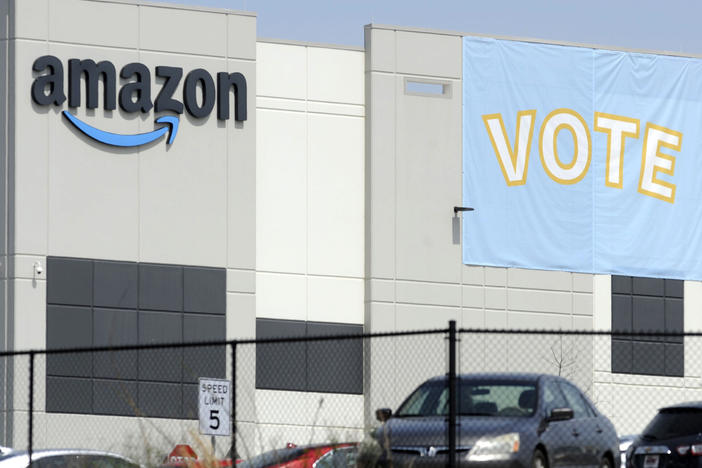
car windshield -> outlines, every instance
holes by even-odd
[[[642,434],[644,438],[657,440],[674,438],[689,435],[694,435],[702,433],[702,409],[690,408],[673,408],[660,411],[648,425],[644,430]]]
[[[535,383],[520,381],[463,380],[458,383],[458,414],[465,416],[494,416],[527,417],[533,415],[536,407],[536,387]],[[396,412],[395,416],[400,417],[427,416],[438,416],[448,414],[448,387],[446,381],[432,381],[424,384],[412,393]]]

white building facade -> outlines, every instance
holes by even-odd
[[[60,347],[392,331],[444,328],[453,319],[461,328],[611,330],[618,320],[612,304],[624,296],[661,298],[677,308],[661,320],[674,331],[701,330],[702,282],[655,282],[607,275],[463,264],[461,217],[452,208],[463,205],[463,34],[374,25],[366,26],[364,49],[257,39],[255,14],[118,0],[6,0],[1,2],[0,59],[5,64],[0,81],[2,305],[0,347],[7,351]],[[240,453],[247,454],[291,441],[358,440],[372,423],[375,407],[395,406],[424,378],[445,371],[443,340],[417,352],[408,342],[343,348],[351,370],[334,368],[334,356],[307,351],[299,356],[273,351],[265,358],[282,360],[290,373],[256,372],[263,357],[247,346],[239,353],[237,417]],[[36,368],[35,447],[84,446],[125,451],[141,449],[145,438],[160,447],[190,439],[197,426],[192,413],[198,376],[231,377],[229,354],[206,355],[211,368],[166,372],[171,354],[149,359],[130,354],[116,367],[95,357],[84,362],[38,359]],[[604,335],[579,346],[577,380],[623,433],[638,432],[661,403],[699,398],[702,374],[695,341],[669,344],[672,366],[638,372],[634,356],[613,364],[612,338]],[[520,340],[487,336],[461,342],[461,369],[553,371],[552,363],[523,358],[518,346],[528,346],[535,357],[549,352],[554,343],[541,337]],[[25,446],[27,426],[27,360],[16,359],[4,367],[1,445]],[[325,357],[330,366],[315,373],[293,370]],[[99,139],[127,144],[127,134],[151,140],[138,146],[113,146]],[[178,117],[177,130],[161,131],[165,124],[154,120],[165,115]],[[91,127],[120,136],[110,137],[73,123],[64,111]],[[327,386],[341,373],[344,377],[337,386]]]

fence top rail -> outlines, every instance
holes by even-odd
[[[423,335],[442,334],[448,333],[448,328],[444,329],[436,329],[374,333],[363,333],[336,335],[324,335],[289,337],[259,338],[230,340],[198,341],[162,343],[102,346],[90,347],[78,347],[50,349],[36,349],[12,351],[0,351],[0,357],[8,357],[24,355],[40,355],[97,352],[146,350],[176,348],[186,348],[246,345],[325,341],[380,338],[387,337],[399,337]]]
[[[67,348],[47,349],[36,349],[12,351],[0,351],[0,358],[27,355],[39,355],[79,353],[145,350],[176,348],[190,348],[205,347],[292,343],[381,338],[397,338],[413,336],[448,334],[449,328],[443,329],[434,329],[407,331],[334,335],[327,335],[249,339],[160,343]],[[572,330],[508,329],[462,328],[457,330],[460,339],[461,335],[470,334],[495,335],[548,335],[571,336],[602,336],[633,337],[702,337],[702,331],[692,332],[631,331],[613,330]]]

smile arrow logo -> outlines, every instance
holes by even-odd
[[[172,144],[177,134],[179,123],[178,117],[172,116],[164,116],[155,120],[155,123],[160,123],[165,125],[150,132],[131,135],[125,135],[108,132],[93,127],[82,121],[64,109],[62,113],[72,124],[82,132],[91,138],[102,143],[113,146],[126,147],[131,147],[140,146],[154,141],[169,132],[167,144]]]

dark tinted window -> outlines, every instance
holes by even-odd
[[[536,405],[536,384],[525,382],[484,381],[462,381],[458,386],[458,414],[463,415],[500,416],[529,416],[534,413]],[[421,386],[410,395],[397,411],[396,416],[400,417],[417,416],[431,416],[448,414],[448,387],[445,381],[440,382],[430,382]]]
[[[688,435],[693,435],[702,433],[702,410],[698,409],[675,409],[673,410],[666,410],[659,412],[644,430],[642,434],[644,438],[655,439],[665,439]]]
[[[216,268],[55,257],[47,257],[46,343],[48,348],[115,346],[165,342],[219,341],[226,339],[226,269]],[[222,346],[63,354],[49,354],[46,358],[46,412],[182,418],[197,418],[197,383],[199,375],[223,379],[226,375],[226,348]]]
[[[547,381],[543,387],[543,396],[545,412],[546,414],[550,414],[553,409],[564,408],[568,406],[558,385],[553,381]]]
[[[684,285],[682,280],[621,276],[613,275],[611,303],[612,311],[612,331],[616,333],[611,338],[611,372],[620,373],[673,376],[683,377],[684,373],[684,342],[682,334],[684,327]],[[663,336],[636,335],[642,332],[664,332],[678,335]]]
[[[569,407],[573,410],[575,418],[582,418],[591,416],[588,406],[581,394],[580,391],[571,385],[566,383],[561,383],[560,385]]]

